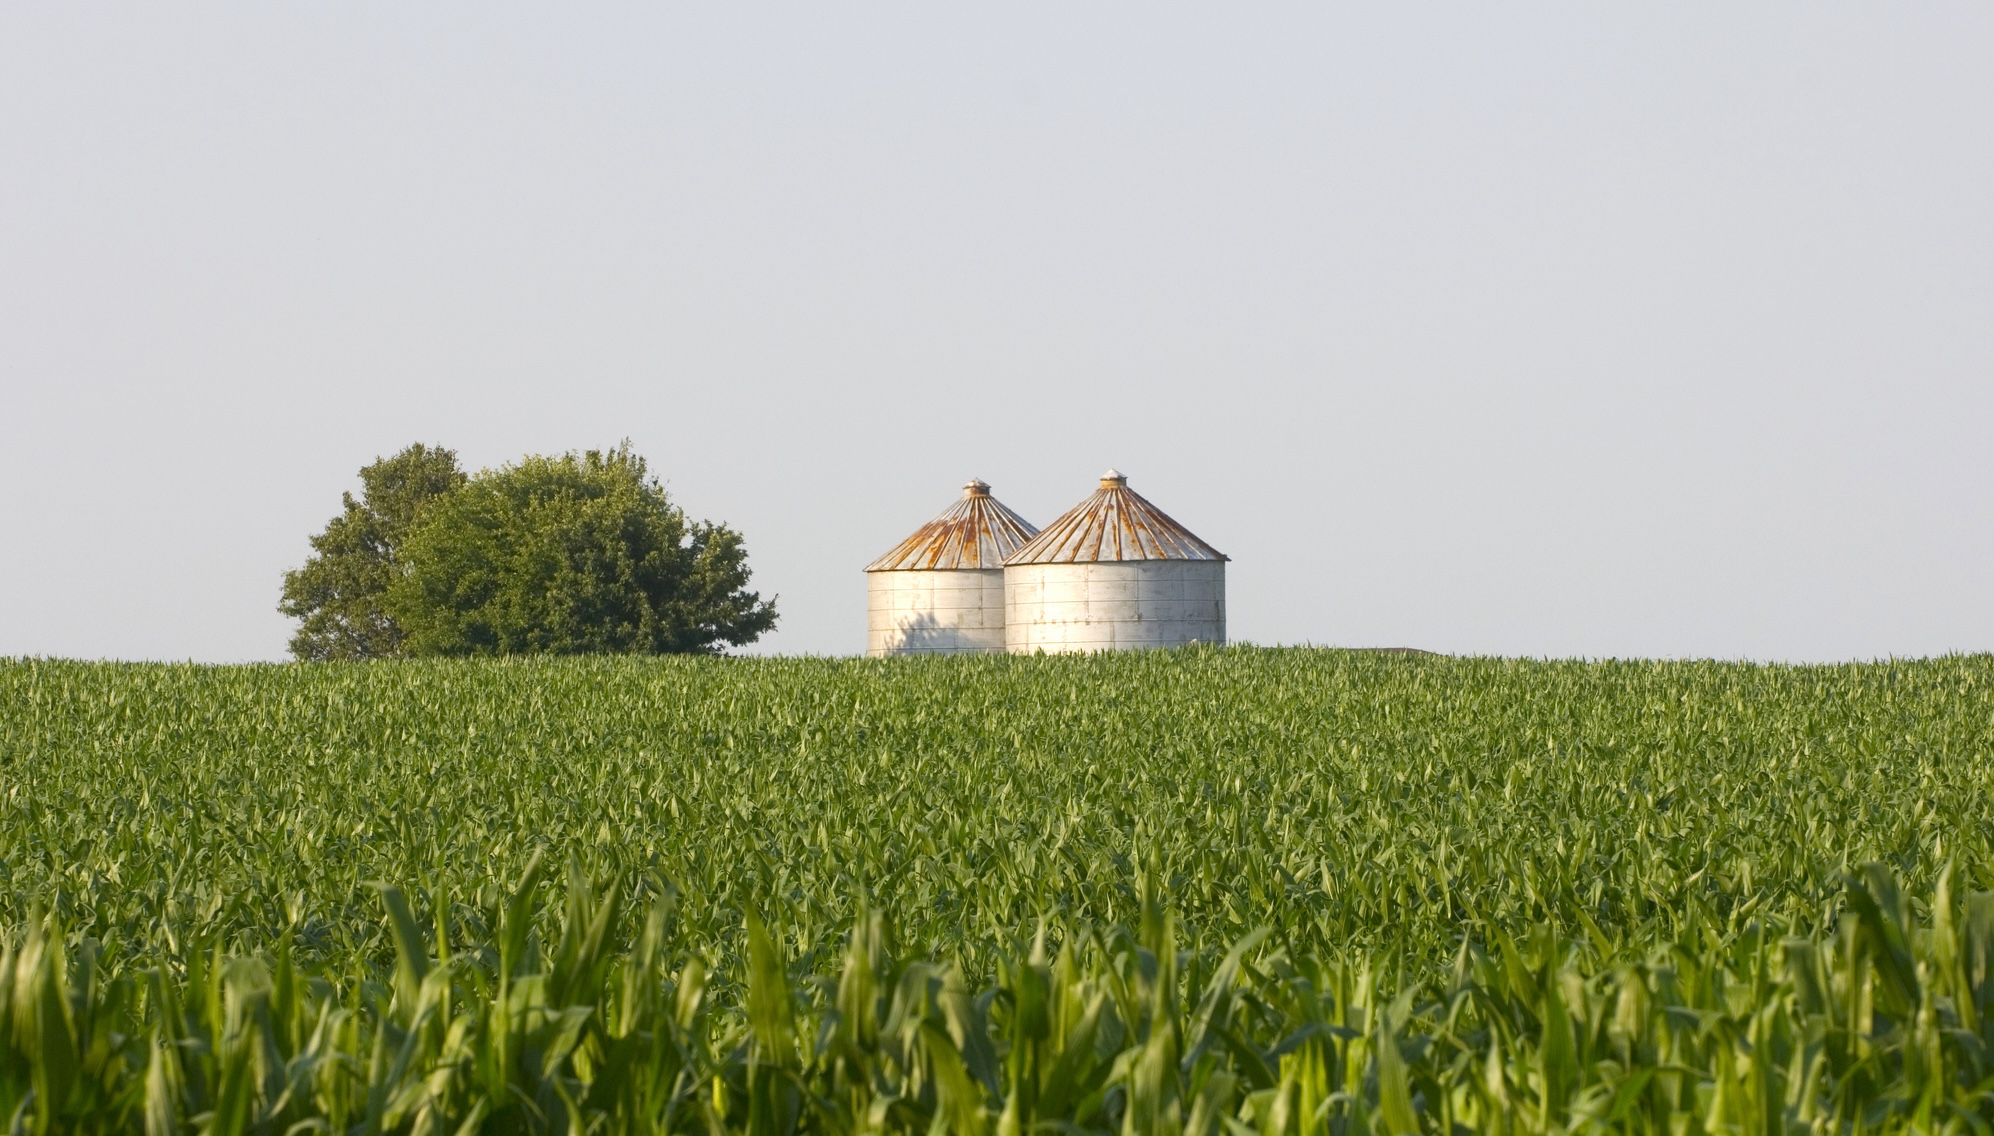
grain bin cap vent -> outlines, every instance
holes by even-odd
[[[1039,531],[990,495],[990,485],[974,478],[965,485],[962,498],[879,559],[868,565],[864,571],[1000,570],[1006,557],[1020,548]]]
[[[1011,565],[1157,560],[1224,561],[1229,559],[1128,487],[1126,477],[1112,468],[1102,475],[1098,491],[1049,525],[1004,562]]]

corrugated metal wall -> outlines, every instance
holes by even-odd
[[[999,569],[980,570],[876,571],[868,573],[869,626],[867,652],[869,656],[1001,652],[1006,649],[1004,572]]]
[[[1225,642],[1224,561],[1151,560],[1137,561],[1011,565],[1005,571],[1005,622],[1008,650],[1017,653],[1057,653],[1171,647],[1197,642],[1220,644]]]

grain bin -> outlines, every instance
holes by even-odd
[[[1061,653],[1177,646],[1195,642],[1222,644],[1225,640],[1224,556],[1128,487],[1126,477],[1112,469],[1102,476],[1097,491],[1005,559],[1006,635],[1009,651]]]
[[[990,496],[988,484],[971,479],[959,501],[867,567],[869,609],[868,656],[912,654],[1001,652],[1006,649],[1003,560],[1038,532],[1028,522]]]

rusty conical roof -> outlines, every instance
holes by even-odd
[[[865,567],[867,572],[903,570],[991,570],[1000,569],[1005,559],[1039,531],[1017,514],[991,497],[987,483],[973,479],[965,486],[962,498],[890,551]]]
[[[1223,561],[1229,559],[1126,486],[1127,478],[1112,468],[1102,476],[1098,491],[1055,521],[1004,561],[1009,565],[1156,560]]]

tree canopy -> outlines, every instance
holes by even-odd
[[[381,658],[403,654],[402,629],[383,607],[386,590],[400,562],[403,542],[428,503],[460,487],[466,479],[452,450],[417,443],[388,458],[379,459],[359,471],[363,495],[343,494],[343,511],[309,542],[315,552],[300,569],[285,572],[279,611],[303,622],[289,644],[294,657],[309,660]]]
[[[381,569],[363,577],[383,632],[370,642],[393,643],[377,654],[439,655],[712,653],[753,641],[776,624],[775,603],[745,589],[750,575],[741,535],[724,525],[689,520],[626,442],[613,450],[530,457],[478,474],[426,499]],[[369,657],[358,654],[306,653],[293,646],[300,658]],[[341,516],[313,544],[317,547],[349,519]],[[291,579],[314,570],[312,564],[287,576],[287,603]]]

